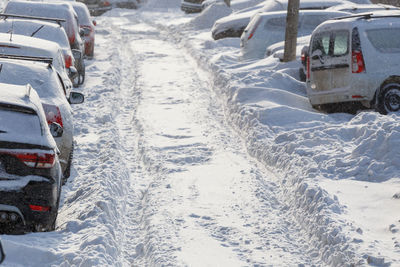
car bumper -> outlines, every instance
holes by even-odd
[[[333,90],[319,91],[315,91],[310,88],[309,82],[307,82],[307,92],[310,103],[314,106],[315,105],[329,104],[334,103],[349,102],[360,101],[358,102],[366,101],[368,102],[372,100],[372,97],[366,94],[364,90],[358,90],[350,89],[349,87],[341,88]]]
[[[32,231],[39,231],[48,229],[53,222],[57,215],[58,204],[59,186],[58,181],[52,181],[46,178],[38,176],[29,176],[37,178],[30,181],[24,186],[18,189],[16,188],[7,188],[7,183],[11,183],[16,181],[0,181],[0,231],[2,233],[20,233]],[[30,205],[47,207],[51,208],[46,211],[35,211],[30,208]],[[6,213],[7,219],[1,218]]]

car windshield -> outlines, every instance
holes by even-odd
[[[383,53],[399,53],[400,51],[400,28],[386,28],[382,29],[374,29],[368,30],[366,31],[368,40],[369,40],[374,47],[379,51]]]
[[[32,136],[40,136],[41,134],[40,121],[37,115],[18,111],[14,109],[4,106],[0,104],[0,140],[3,140],[2,134],[7,134],[8,136],[19,135],[23,133],[28,133]]]

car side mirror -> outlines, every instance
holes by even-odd
[[[72,49],[72,52],[74,59],[78,60],[76,59],[81,59],[82,57],[82,52],[80,50],[76,49]]]
[[[70,92],[70,96],[69,96],[68,100],[70,104],[80,104],[84,102],[84,95],[82,93],[76,92]]]
[[[97,22],[98,21],[94,20],[92,22],[94,26],[97,26]]]
[[[59,124],[55,122],[53,122],[49,125],[50,127],[50,132],[53,137],[58,138],[56,137],[61,137],[63,134],[63,127]]]

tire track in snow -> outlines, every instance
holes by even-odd
[[[138,148],[141,159],[148,173],[145,177],[152,177],[148,187],[144,192],[141,228],[145,232],[141,243],[136,247],[138,252],[133,262],[134,265],[169,265],[196,265],[196,255],[191,254],[195,250],[192,246],[196,244],[187,239],[200,237],[204,253],[214,255],[207,248],[208,244],[221,253],[227,258],[216,257],[215,263],[232,260],[236,265],[249,264],[261,265],[271,262],[293,264],[302,263],[313,264],[312,250],[298,234],[298,230],[292,221],[284,219],[286,207],[279,201],[279,187],[273,183],[265,181],[265,175],[271,175],[241,152],[237,153],[235,150],[245,150],[242,144],[231,145],[232,138],[239,142],[237,137],[229,130],[224,132],[228,126],[224,123],[220,105],[216,104],[212,97],[216,97],[211,91],[205,88],[210,86],[196,72],[193,62],[189,64],[187,58],[183,59],[183,65],[189,65],[193,76],[192,82],[202,88],[190,88],[190,90],[200,89],[200,93],[195,91],[182,93],[182,97],[177,97],[175,91],[170,95],[166,94],[161,98],[157,98],[158,93],[162,94],[166,89],[152,82],[144,73],[150,69],[145,62],[154,60],[153,66],[162,65],[163,62],[171,60],[171,53],[175,55],[177,47],[171,49],[171,45],[154,30],[148,29],[145,35],[137,38],[133,43],[138,65],[134,66],[139,69],[141,97],[135,122],[136,128],[140,133]],[[226,183],[233,190],[246,190],[245,201],[234,197],[231,203],[224,203],[223,210],[214,211],[198,200],[204,192],[204,184],[198,184],[194,181],[186,182],[180,175],[196,165],[205,166],[213,156],[220,146],[249,161],[252,168],[243,170],[238,181]],[[180,144],[173,146],[155,142],[160,139],[172,139],[172,143],[196,137],[189,131],[196,130],[184,125],[172,134],[154,131],[154,124],[161,121],[151,121],[153,114],[145,107],[155,103],[167,112],[177,106],[195,104],[187,99],[193,97],[198,99],[205,96],[206,111],[194,112],[198,124],[205,123],[206,130],[200,130],[201,134],[206,137],[207,141],[218,142],[204,145],[201,141],[190,144]],[[213,215],[179,210],[188,202],[200,206],[193,209],[208,210]],[[169,67],[155,67],[152,72],[162,76],[162,71],[167,71]],[[183,193],[175,189],[183,184],[186,188],[182,188]],[[127,33],[135,34],[135,30],[131,27]],[[216,125],[210,124],[211,120],[216,120]],[[170,85],[175,86],[174,81],[169,81]],[[236,216],[229,218],[230,212]],[[207,152],[203,156],[199,151]],[[144,97],[144,90],[148,91]],[[179,186],[174,179],[180,182]],[[201,260],[205,260],[204,255]]]

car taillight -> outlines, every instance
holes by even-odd
[[[352,73],[358,73],[365,72],[365,66],[362,52],[360,51],[352,51]]]
[[[50,211],[51,209],[51,207],[47,206],[34,205],[30,204],[29,206],[32,211],[38,211],[43,212]]]
[[[69,37],[69,41],[70,45],[74,44],[75,42],[75,34],[74,33]]]
[[[47,123],[50,124],[54,122],[58,123],[62,128],[63,126],[63,122],[60,110],[57,106],[49,104],[42,103],[43,108],[45,112]]]
[[[33,168],[50,168],[54,166],[55,162],[55,156],[54,152],[48,152],[50,153],[42,152],[27,152],[5,151],[0,151],[1,154],[13,156],[19,160],[27,166]]]
[[[310,58],[308,55],[306,58],[306,78],[309,79],[310,79]]]
[[[106,1],[104,1],[103,4],[105,6],[110,6],[111,5],[110,2]]]
[[[253,37],[256,30],[261,22],[261,18],[259,17],[258,16],[257,20],[251,30],[247,39],[249,40]]]
[[[50,168],[54,165],[55,161],[55,154],[53,153],[15,153],[11,154],[13,155],[26,165],[30,167],[37,168]]]
[[[64,56],[65,60],[65,66],[66,68],[70,68],[72,65],[72,56],[70,55],[66,55]]]

